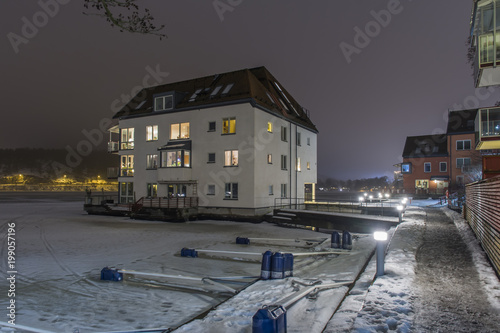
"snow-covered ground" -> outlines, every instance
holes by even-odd
[[[218,305],[229,297],[228,293],[218,293],[216,287],[202,283],[187,283],[189,288],[199,288],[195,291],[172,287],[172,284],[183,285],[183,281],[149,277],[128,277],[122,282],[100,281],[100,270],[106,266],[138,271],[194,277],[217,276],[260,276],[260,254],[266,251],[301,252],[315,251],[314,247],[294,239],[323,237],[328,240],[330,235],[303,229],[282,228],[268,223],[255,224],[224,221],[199,221],[183,223],[170,223],[134,220],[118,217],[92,216],[82,212],[82,202],[62,201],[38,197],[31,201],[29,196],[20,202],[0,200],[0,215],[2,238],[2,287],[1,308],[6,309],[7,303],[6,231],[8,223],[16,223],[16,324],[54,332],[93,332],[131,330],[150,328],[174,328]],[[354,235],[353,250],[350,254],[304,257],[296,258],[294,277],[283,280],[259,281],[209,313],[206,319],[193,321],[178,331],[251,332],[251,318],[262,305],[274,303],[304,286],[292,286],[292,279],[304,283],[354,280],[373,251],[374,241],[368,235]],[[289,323],[297,327],[288,332],[302,332],[312,327],[318,332],[326,324],[347,290],[343,287],[322,291],[314,299],[303,299],[290,309]],[[182,247],[255,253],[259,255],[229,255],[200,253],[200,258],[186,258],[178,255]],[[283,238],[293,240],[288,242],[253,242],[249,245],[236,245],[236,236],[264,238]],[[232,288],[241,289],[244,285],[227,284]],[[0,331],[8,333],[11,329],[3,327]],[[330,242],[326,240],[323,249],[329,247]]]
[[[224,221],[201,221],[182,223],[139,221],[116,217],[90,216],[83,212],[81,202],[37,198],[31,201],[29,197],[21,202],[0,200],[0,214],[2,287],[0,307],[6,309],[7,302],[6,231],[8,222],[16,224],[16,260],[18,273],[16,277],[16,324],[53,332],[97,332],[135,330],[151,328],[177,328],[176,332],[252,332],[252,315],[262,306],[280,303],[312,283],[326,283],[354,280],[361,274],[355,286],[342,303],[347,287],[323,290],[294,304],[287,310],[288,332],[415,332],[415,323],[423,315],[430,315],[420,309],[422,292],[416,273],[418,269],[417,255],[423,238],[430,232],[426,228],[427,207],[437,203],[430,200],[412,201],[402,224],[390,231],[391,238],[386,259],[385,275],[374,280],[376,267],[374,259],[369,260],[376,244],[371,235],[354,235],[351,254],[303,257],[295,261],[294,277],[281,280],[258,281],[245,288],[244,284],[226,284],[232,288],[243,289],[232,298],[215,285],[151,277],[128,277],[122,282],[99,281],[100,268],[108,266],[137,271],[194,277],[217,276],[256,276],[260,274],[260,254],[267,250],[298,253],[326,249],[329,244],[328,240],[322,246],[307,244],[294,239],[330,238],[330,235],[303,229],[282,228],[268,223],[255,224]],[[473,269],[479,273],[479,288],[485,292],[485,300],[493,309],[500,310],[500,284],[471,231],[458,214],[441,208],[452,218],[474,259]],[[201,253],[199,258],[183,258],[179,254],[182,247],[254,253],[258,255],[234,254],[230,255]],[[292,241],[252,241],[250,245],[235,245],[236,236],[260,238],[284,238]],[[0,332],[12,332],[11,328],[1,327]],[[199,290],[185,290],[180,285]],[[182,324],[202,314],[201,318]],[[331,317],[340,304],[338,311]]]

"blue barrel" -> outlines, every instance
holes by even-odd
[[[282,253],[278,252],[277,252],[272,255],[271,262],[271,278],[274,279],[283,279],[284,277],[284,257]]]
[[[293,254],[289,253],[285,253],[284,256],[284,278],[293,276],[293,260],[294,262]]]
[[[252,333],[286,333],[287,329],[286,310],[281,306],[269,306],[258,310],[255,314],[252,319]]]
[[[352,237],[350,233],[346,231],[343,231],[342,240],[342,248],[344,249],[351,250],[352,248]]]
[[[246,245],[250,244],[250,242],[249,238],[239,237],[237,237],[236,240],[236,244],[246,244]]]
[[[198,254],[196,250],[194,249],[185,248],[181,249],[181,256],[184,257],[192,257],[194,258],[198,256]]]
[[[118,281],[122,281],[123,279],[123,274],[118,272],[118,270],[116,269],[111,269],[108,267],[106,267],[101,270],[101,280]]]
[[[331,248],[340,248],[341,246],[340,238],[340,234],[336,231],[333,231],[332,235],[331,236]]]
[[[272,253],[271,251],[267,251],[263,254],[262,258],[261,271],[261,277],[263,280],[267,280],[270,279],[271,275],[271,263]]]

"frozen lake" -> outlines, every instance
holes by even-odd
[[[239,251],[262,253],[267,250],[297,253],[294,243],[235,245],[235,237],[310,238],[330,235],[307,230],[282,228],[268,223],[257,224],[222,221],[198,221],[183,223],[170,223],[132,220],[120,217],[90,216],[83,211],[82,193],[18,193],[12,194],[0,193],[0,229],[2,236],[2,259],[6,254],[6,235],[8,223],[15,223],[16,241],[16,324],[57,332],[88,332],[113,331],[152,328],[174,328],[219,304],[227,298],[227,294],[208,292],[191,292],[165,285],[171,282],[154,279],[128,279],[122,282],[99,281],[100,271],[104,266],[113,266],[117,268],[174,275],[199,276],[254,276],[260,274],[260,256],[237,256],[230,258],[215,258],[211,257],[191,258],[180,257],[179,253],[182,247],[205,249]],[[358,253],[349,260],[352,271],[345,272],[343,266],[336,265],[335,255],[296,262],[297,272],[305,278],[314,278],[320,265],[327,264],[330,270],[320,270],[327,279],[354,279],[374,245],[368,240]],[[228,327],[228,331],[251,332],[248,320],[266,300],[257,300],[256,295],[265,294],[263,289],[252,292],[245,317],[239,330]],[[293,291],[289,282],[272,281],[273,288],[281,294]],[[4,258],[0,265],[2,272],[2,287],[6,284],[7,263]],[[8,301],[3,295],[1,307],[5,309]],[[234,288],[242,288],[242,285],[230,285]],[[300,252],[313,250],[301,248]]]

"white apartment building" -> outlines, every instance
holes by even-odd
[[[264,67],[260,67],[157,86],[144,89],[113,117],[118,119],[118,125],[110,129],[112,139],[109,144],[109,151],[120,155],[120,166],[118,178],[120,203],[136,202],[145,207],[160,209],[194,208],[197,214],[220,215],[257,216],[271,211],[277,198],[298,198],[313,199],[317,175],[317,129],[311,121],[307,112]]]

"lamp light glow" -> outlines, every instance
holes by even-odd
[[[388,239],[388,235],[387,232],[381,231],[375,231],[373,235],[375,240],[380,241],[386,241]]]

